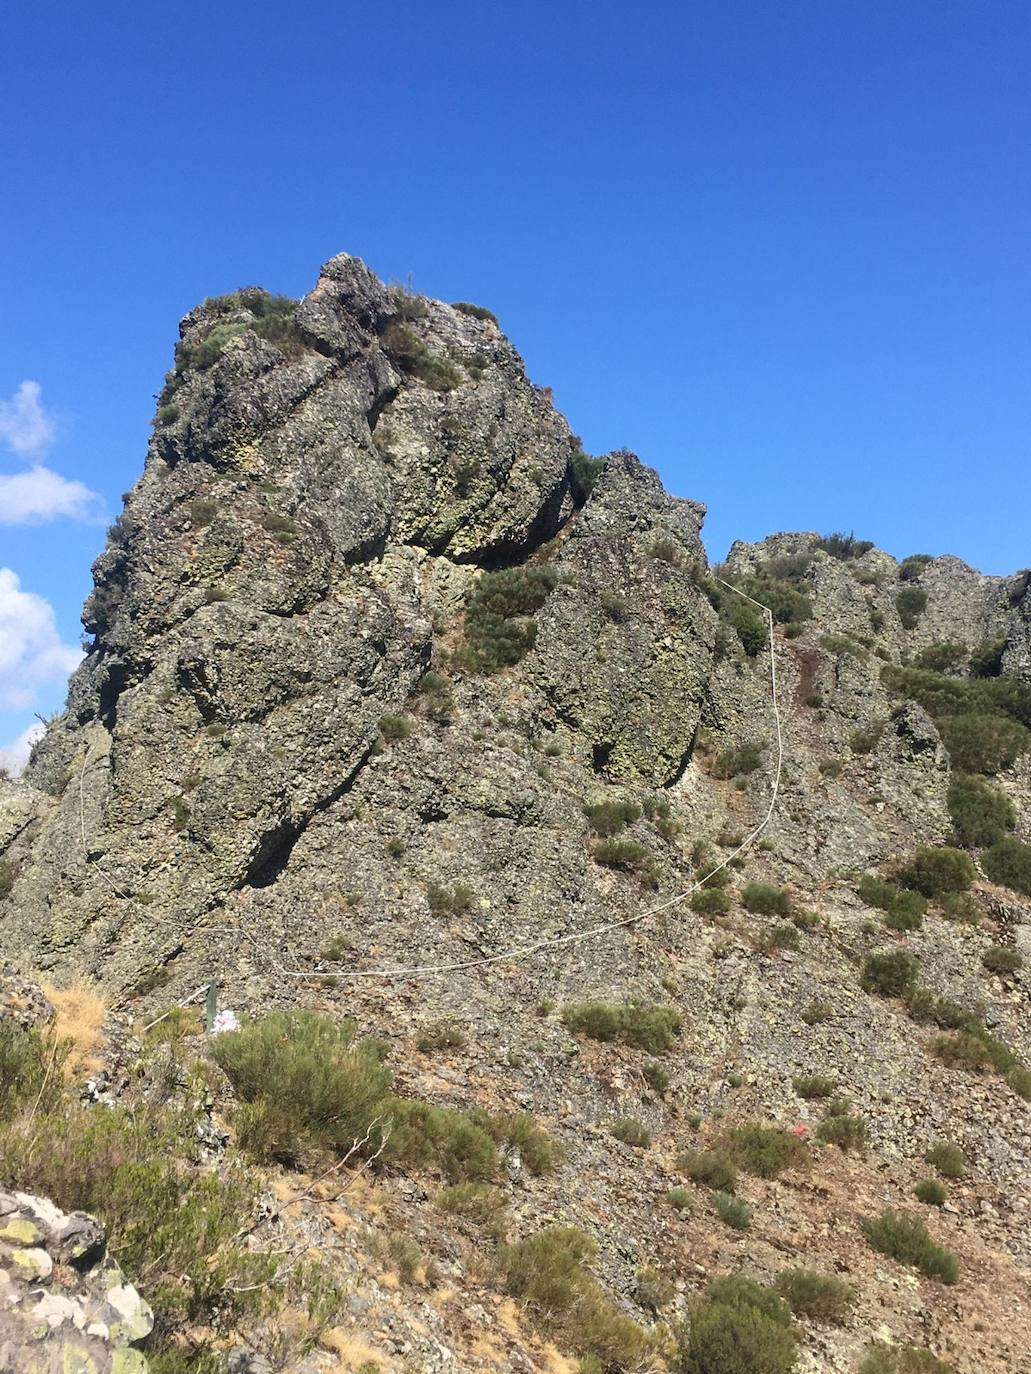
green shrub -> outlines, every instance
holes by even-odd
[[[933,847],[919,846],[913,857],[899,875],[904,886],[915,889],[927,897],[934,898],[946,892],[961,892],[969,889],[975,876],[974,866],[969,856],[961,850],[949,847]]]
[[[651,1344],[647,1336],[638,1325],[618,1311],[586,1269],[597,1254],[597,1246],[584,1232],[572,1227],[552,1227],[513,1245],[503,1246],[498,1253],[498,1266],[507,1292],[524,1303],[535,1321],[558,1343],[583,1356],[594,1356],[602,1370],[615,1370],[634,1365],[645,1357]]]
[[[675,1009],[661,1004],[631,1003],[617,1004],[597,1002],[564,1005],[561,1013],[563,1024],[570,1030],[601,1041],[618,1041],[653,1054],[662,1054],[671,1049],[681,1028],[681,1017]]]
[[[417,334],[395,318],[387,324],[381,335],[383,348],[402,371],[421,380],[426,386],[435,391],[445,392],[453,390],[461,382],[461,375],[453,363],[430,350]]]
[[[833,1008],[827,1003],[814,999],[801,1011],[801,1019],[808,1025],[812,1026],[825,1023],[833,1018]]]
[[[1017,972],[1023,966],[1023,958],[1017,951],[1006,947],[994,945],[984,952],[981,962],[986,969],[995,974],[1002,976],[1009,976]]]
[[[427,886],[427,898],[431,912],[438,915],[451,913],[460,914],[471,909],[475,895],[472,888],[460,881],[448,887],[432,883]]]
[[[767,1179],[775,1178],[786,1169],[797,1165],[807,1156],[806,1148],[800,1138],[785,1129],[751,1123],[732,1128],[729,1134],[729,1146],[732,1157],[745,1172]]]
[[[578,508],[584,505],[605,468],[607,460],[603,457],[594,458],[587,455],[581,447],[577,447],[570,456],[568,467],[570,490],[574,504]]]
[[[458,659],[472,671],[490,674],[519,662],[536,642],[537,627],[532,615],[542,606],[558,582],[557,570],[545,564],[498,570],[482,575],[467,599],[465,622],[465,649]]]
[[[801,939],[798,929],[793,923],[781,922],[774,926],[764,929],[757,938],[756,947],[761,951],[769,954],[781,949],[798,950],[801,946]]]
[[[840,776],[843,766],[841,761],[837,759],[826,759],[821,761],[818,767],[821,775],[835,779]]]
[[[725,594],[720,592],[717,605],[721,620],[735,633],[745,652],[750,657],[755,657],[767,644],[769,636],[767,619],[760,610],[731,593]]]
[[[959,774],[952,777],[948,792],[948,806],[957,843],[969,847],[984,847],[992,845],[1005,838],[1007,832],[1014,829],[1016,819],[1015,810],[1007,797],[976,776]]]
[[[888,997],[902,997],[914,984],[920,963],[915,956],[902,949],[874,952],[864,960],[861,976],[861,987],[866,991]]]
[[[817,912],[803,908],[797,908],[792,910],[790,918],[792,922],[798,929],[808,933],[818,928],[822,924],[821,916]]]
[[[392,715],[384,715],[379,722],[379,728],[382,738],[388,742],[395,742],[406,739],[412,734],[412,722],[407,717]]]
[[[795,1268],[780,1273],[775,1286],[794,1314],[821,1324],[842,1325],[847,1319],[856,1299],[855,1289],[845,1280],[805,1268]]]
[[[719,887],[704,887],[695,891],[690,898],[690,908],[698,914],[715,914],[724,913],[730,910],[732,903],[731,895],[727,889]]]
[[[913,1191],[918,1200],[929,1205],[939,1206],[943,1205],[947,1197],[947,1191],[944,1186],[939,1180],[928,1178],[919,1181],[915,1186]]]
[[[746,1230],[750,1228],[752,1217],[752,1209],[743,1201],[727,1193],[717,1190],[713,1195],[713,1201],[717,1214],[722,1221],[733,1229]]]
[[[817,1138],[826,1143],[835,1145],[845,1152],[854,1150],[862,1152],[867,1142],[867,1126],[861,1117],[839,1112],[834,1112],[829,1114],[820,1122],[816,1132]]]
[[[926,1150],[924,1157],[925,1162],[930,1163],[943,1178],[956,1179],[964,1177],[968,1167],[968,1161],[962,1149],[954,1144],[946,1142],[937,1142]]]
[[[839,531],[819,538],[815,546],[837,559],[844,561],[852,560],[861,557],[873,549],[874,545],[872,541],[856,539],[853,531],[846,535]]]
[[[634,803],[621,800],[604,800],[584,806],[584,813],[594,834],[607,838],[620,834],[628,824],[640,819],[642,812],[641,807]]]
[[[712,1280],[703,1301],[694,1307],[686,1333],[681,1335],[672,1366],[674,1374],[789,1374],[797,1359],[797,1344],[789,1309],[775,1293],[741,1276]]]
[[[496,325],[498,324],[497,316],[488,308],[468,302],[460,301],[451,303],[454,309],[472,318],[482,321],[488,321]]]
[[[906,587],[896,594],[896,606],[901,622],[906,629],[913,629],[926,607],[928,600],[928,594],[925,589],[918,587]]]
[[[774,914],[787,916],[790,911],[790,896],[785,890],[772,885],[759,883],[749,883],[744,888],[741,895],[742,905],[750,912],[757,914]]]
[[[731,747],[724,750],[716,757],[711,770],[714,777],[724,780],[753,773],[761,766],[765,748],[764,744],[752,742]]]
[[[876,1250],[908,1266],[914,1267],[927,1277],[940,1278],[944,1284],[955,1284],[959,1275],[959,1263],[954,1255],[934,1242],[922,1220],[914,1215],[886,1208],[878,1217],[866,1220],[862,1225],[863,1232],[869,1244]]]
[[[563,1149],[529,1111],[512,1113],[503,1113],[477,1118],[496,1142],[518,1152],[522,1164],[531,1175],[538,1176],[549,1174],[556,1169],[563,1159]]]
[[[437,1199],[437,1206],[444,1212],[458,1217],[484,1229],[489,1234],[498,1239],[504,1235],[508,1217],[508,1200],[500,1189],[489,1184],[468,1182],[453,1185],[442,1190]]]
[[[737,1168],[730,1156],[724,1152],[717,1151],[688,1149],[677,1156],[677,1168],[693,1181],[715,1190],[730,1193],[734,1192],[737,1180]]]
[[[954,1367],[938,1359],[926,1349],[910,1345],[891,1345],[881,1342],[875,1342],[870,1346],[856,1374],[956,1374]]]
[[[443,1020],[433,1023],[418,1034],[416,1041],[417,1048],[423,1052],[436,1052],[449,1049],[463,1049],[467,1043],[465,1033],[459,1025],[450,1021]]]
[[[653,857],[647,847],[634,840],[623,838],[614,838],[605,840],[599,840],[591,845],[591,856],[598,864],[624,872],[635,874],[648,885],[657,885]]]
[[[1005,1080],[1015,1093],[1025,1101],[1031,1101],[1031,1070],[1021,1065],[1017,1065],[1009,1069],[1005,1075]]]
[[[996,842],[981,858],[986,873],[992,881],[1031,897],[1031,845],[1012,837],[1006,837]]]
[[[792,1081],[794,1091],[802,1098],[808,1100],[821,1099],[831,1097],[836,1089],[836,1080],[830,1077],[818,1075],[802,1075],[795,1077]]]
[[[382,1106],[391,1131],[385,1154],[386,1158],[420,1167],[437,1167],[450,1183],[465,1181],[489,1182],[496,1176],[499,1162],[495,1143],[479,1121],[469,1114],[439,1107],[416,1100],[391,1097]]]
[[[866,647],[851,636],[843,634],[825,634],[820,637],[820,644],[830,655],[839,656],[847,654],[861,660],[868,657]]]
[[[860,881],[857,890],[859,897],[869,905],[883,910],[886,914],[885,923],[889,928],[902,931],[920,928],[927,904],[923,897],[915,891],[901,888],[893,883],[867,873]]]
[[[878,721],[866,727],[862,727],[850,735],[849,746],[854,753],[863,755],[871,753],[881,738],[884,728],[884,721]]]
[[[25,1030],[4,1019],[0,1024],[0,1121],[7,1121],[22,1107],[36,1103],[37,1097],[44,1115],[58,1106],[62,1095],[62,1076],[71,1046],[70,1042],[57,1040],[51,1035],[44,1036],[36,1029]]]
[[[966,660],[967,650],[962,644],[948,643],[935,643],[924,648],[917,655],[915,661],[918,667],[937,672],[948,672],[957,670]]]
[[[610,1130],[613,1137],[622,1143],[631,1146],[646,1148],[651,1145],[652,1137],[650,1132],[637,1118],[622,1117],[616,1119],[612,1124]]]
[[[892,691],[918,701],[935,721],[955,768],[968,773],[996,773],[1011,765],[1018,754],[1031,746],[1031,688],[1011,678],[971,679],[954,677],[924,669],[895,667],[889,664],[882,671],[882,679]]]
[[[994,775],[1011,766],[1017,757],[1031,746],[1031,733],[1021,724],[998,714],[976,714],[971,712],[960,715],[942,717],[936,721],[944,744],[948,751],[954,766],[965,771]]]
[[[354,1025],[308,1011],[277,1012],[210,1040],[210,1053],[229,1078],[241,1106],[236,1115],[240,1145],[258,1158],[298,1162],[308,1152],[345,1150],[368,1131],[373,1120],[384,1115],[392,1073],[382,1062],[377,1048],[357,1040]],[[383,1139],[376,1130],[370,1138],[370,1154]]]
[[[690,1207],[692,1199],[692,1195],[690,1191],[683,1187],[677,1186],[668,1190],[666,1197],[668,1202],[675,1210],[680,1211],[686,1210]]]
[[[1005,635],[983,641],[972,650],[970,656],[970,670],[973,676],[979,678],[993,678],[1001,675],[1003,666],[1003,658],[1008,642],[1007,637]]]
[[[931,1052],[948,1067],[977,1072],[989,1067],[992,1062],[992,1056],[986,1042],[978,1036],[966,1031],[956,1031],[937,1036],[932,1043]]]
[[[671,1078],[669,1070],[658,1061],[654,1060],[645,1064],[642,1068],[641,1073],[647,1085],[660,1096],[664,1095],[670,1086]]]

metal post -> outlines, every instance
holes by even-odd
[[[213,1029],[214,1024],[217,1012],[217,984],[213,981],[208,984],[206,1003],[206,1014],[205,1021],[206,1033],[210,1035]]]

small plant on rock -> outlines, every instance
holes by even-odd
[[[845,1280],[805,1268],[795,1268],[783,1272],[777,1277],[776,1288],[795,1315],[826,1325],[843,1325],[856,1301],[855,1289]]]
[[[908,1266],[914,1267],[927,1277],[940,1279],[945,1284],[954,1284],[959,1276],[959,1262],[953,1254],[934,1242],[922,1220],[914,1215],[886,1208],[878,1217],[869,1219],[863,1223],[862,1229],[867,1240],[874,1249]]]

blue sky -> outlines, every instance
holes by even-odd
[[[344,249],[426,293],[488,304],[592,452],[631,446],[679,493],[707,502],[709,553],[782,528],[853,529],[897,554],[951,551],[992,573],[1031,564],[1028,511],[1031,421],[1031,8],[1020,0],[708,0],[704,3],[413,3],[199,4],[10,0],[0,20],[4,203],[0,232],[0,749],[61,702],[92,559],[142,463],[154,395],[170,361],[178,318],[203,297],[254,282],[296,296],[311,286],[321,261]]]

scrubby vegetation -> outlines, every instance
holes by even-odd
[[[930,898],[935,898],[950,892],[962,892],[969,889],[975,876],[974,866],[969,856],[961,850],[945,846],[935,847],[919,846],[910,862],[899,872],[900,881],[907,887],[915,890]]]
[[[822,1324],[841,1325],[847,1320],[856,1299],[855,1289],[845,1280],[807,1268],[795,1268],[783,1272],[777,1277],[776,1288],[794,1314]]]
[[[1012,804],[1005,795],[978,777],[965,774],[955,774],[951,779],[947,797],[948,807],[957,843],[967,847],[985,847],[994,845],[1015,828],[1016,815]]]
[[[986,873],[992,881],[1031,897],[1031,845],[1012,837],[1006,837],[996,842],[981,858]]]
[[[756,883],[748,883],[742,891],[741,897],[742,905],[750,912],[758,914],[788,915],[790,911],[790,896],[785,890],[770,884]]]
[[[937,1278],[946,1284],[954,1284],[959,1276],[959,1262],[953,1254],[934,1242],[922,1220],[914,1215],[886,1208],[878,1217],[866,1220],[862,1228],[866,1239],[874,1249],[908,1266],[914,1267],[927,1277]]]
[[[459,301],[452,303],[455,310],[472,318],[482,321],[488,321],[496,325],[499,323],[497,317],[489,308],[469,302]]]
[[[954,767],[966,773],[995,774],[1010,766],[1016,757],[1031,745],[1031,688],[1012,678],[962,678],[913,667],[900,667],[886,664],[882,671],[882,679],[892,692],[918,701],[933,719],[950,754]]]
[[[591,829],[596,835],[607,838],[620,834],[626,826],[640,818],[642,814],[642,808],[635,803],[624,800],[602,800],[585,805],[584,812]]]
[[[431,390],[442,392],[454,390],[461,383],[461,374],[453,362],[429,349],[416,333],[399,318],[395,318],[386,325],[381,335],[381,342],[384,349],[401,370],[419,379]]]
[[[961,1148],[949,1142],[937,1142],[926,1150],[924,1157],[925,1162],[930,1163],[942,1177],[953,1179],[962,1178],[967,1173],[968,1163],[965,1154]]]
[[[712,775],[719,779],[728,779],[753,773],[761,766],[766,745],[758,742],[748,742],[727,748],[718,755],[712,765]]]
[[[919,1181],[915,1186],[913,1191],[918,1200],[926,1204],[940,1207],[947,1199],[947,1190],[939,1180],[927,1178]]]
[[[796,1365],[797,1343],[789,1306],[775,1293],[742,1275],[711,1280],[704,1298],[694,1306],[686,1331],[681,1334],[672,1368],[675,1374],[786,1374]]]
[[[919,965],[917,958],[904,949],[875,952],[866,958],[862,967],[861,984],[864,990],[888,997],[901,997],[914,985]]]
[[[648,1353],[652,1345],[648,1334],[613,1305],[587,1270],[597,1253],[597,1244],[582,1231],[572,1227],[553,1227],[512,1245],[501,1247],[497,1264],[507,1292],[523,1303],[535,1324],[564,1347],[581,1356],[594,1358],[596,1369],[605,1372],[635,1367]]]
[[[715,1190],[727,1193],[734,1193],[738,1172],[737,1167],[726,1151],[687,1149],[677,1156],[677,1168],[693,1181]]]
[[[713,1200],[717,1215],[727,1225],[733,1229],[740,1230],[746,1230],[750,1228],[752,1217],[752,1209],[743,1201],[728,1193],[722,1191],[718,1191],[713,1194]]]
[[[647,847],[637,841],[627,838],[613,838],[596,841],[591,847],[591,856],[600,865],[637,875],[647,887],[657,885],[657,878],[653,856]]]
[[[865,874],[857,887],[857,894],[864,902],[885,912],[885,923],[889,928],[901,931],[920,928],[927,904],[923,896],[914,890],[902,888],[896,884],[873,875]]]
[[[562,1023],[571,1031],[599,1041],[617,1041],[653,1054],[663,1054],[671,1049],[681,1028],[681,1016],[675,1009],[660,1004],[587,1002],[563,1006]]]
[[[853,531],[845,535],[842,531],[822,536],[815,546],[837,559],[844,561],[854,560],[863,556],[874,548],[873,541],[856,539]]]
[[[954,1367],[940,1360],[925,1348],[907,1344],[891,1345],[879,1341],[872,1344],[859,1367],[856,1374],[956,1374]]]
[[[806,1145],[798,1136],[787,1130],[758,1123],[749,1123],[731,1128],[728,1137],[728,1148],[732,1157],[739,1167],[746,1172],[765,1179],[774,1178],[789,1168],[798,1165],[807,1155]]]
[[[558,581],[557,570],[547,565],[531,565],[482,574],[468,599],[465,620],[465,648],[455,656],[459,665],[478,673],[495,673],[520,661],[536,642],[537,625],[532,616],[544,603]]]

